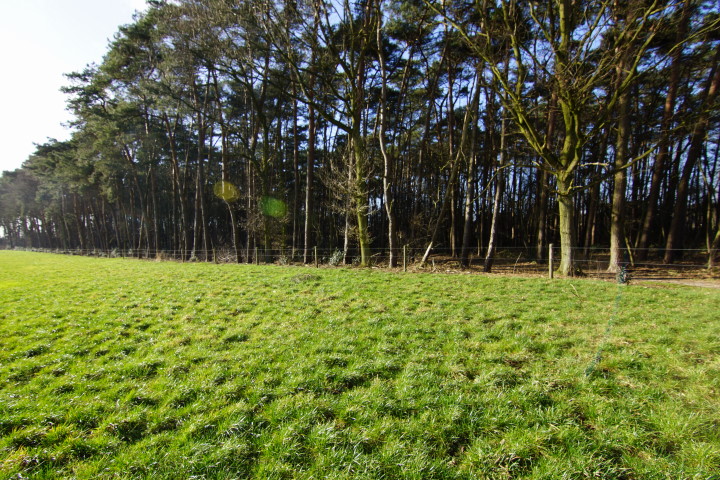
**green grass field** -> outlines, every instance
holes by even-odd
[[[197,264],[75,257],[0,251],[0,478],[351,478],[384,479],[573,478],[720,479],[720,290],[675,286],[624,286],[586,280],[554,280],[439,274],[407,274],[353,269]]]

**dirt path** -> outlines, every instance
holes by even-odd
[[[632,283],[645,284],[664,284],[662,283],[709,288],[720,288],[720,280],[704,279],[700,279],[696,280],[692,279],[638,279]]]

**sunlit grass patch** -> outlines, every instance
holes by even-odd
[[[719,295],[715,290],[681,287],[657,289],[596,282],[450,275],[396,274],[366,270],[166,263],[0,252],[0,408],[0,476],[40,478],[187,478],[553,478],[712,478],[720,469],[720,414],[717,407],[720,375]]]

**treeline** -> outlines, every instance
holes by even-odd
[[[541,260],[550,242],[562,245],[561,273],[572,276],[584,251],[600,246],[610,250],[610,270],[617,269],[627,249],[639,260],[655,253],[671,264],[687,249],[707,249],[711,264],[720,239],[719,157],[720,11],[715,1],[660,2],[651,0],[552,2],[425,0],[275,0],[244,2],[228,0],[151,1],[148,11],[118,30],[101,64],[68,75],[68,107],[74,116],[72,139],[41,144],[20,169],[0,177],[0,225],[5,246],[147,252],[171,251],[186,259],[205,259],[213,249],[228,248],[239,262],[250,259],[252,251],[281,250],[298,260],[310,261],[312,248],[335,249],[367,266],[376,248],[386,252],[393,266],[403,245],[451,255],[466,264],[481,253],[488,271],[499,247],[520,247]]]

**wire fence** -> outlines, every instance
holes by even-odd
[[[236,249],[221,247],[209,250],[99,249],[55,249],[17,248],[13,249],[60,254],[115,258],[131,258],[162,261],[293,265],[307,265],[321,268],[360,265],[360,255],[359,250],[315,247],[308,249],[284,247],[268,249],[257,247]],[[719,268],[708,268],[710,252],[706,249],[679,249],[673,251],[676,261],[667,264],[663,260],[666,249],[649,249],[643,252],[633,251],[631,256],[626,253],[621,265],[633,279],[657,280],[676,279],[720,279]],[[410,271],[457,273],[478,273],[486,271],[486,252],[476,249],[469,253],[466,263],[460,259],[461,252],[443,248],[433,249],[426,262],[421,263],[427,247],[414,247],[407,245],[393,251],[394,267],[390,267],[390,250],[377,248],[370,250],[370,267]],[[548,276],[559,264],[561,252],[559,247],[553,246],[551,258],[547,246],[541,259],[533,249],[518,247],[499,248],[493,256],[490,273],[497,274],[533,276]],[[617,272],[609,271],[610,255],[609,249],[593,248],[577,248],[573,253],[577,274],[586,277],[612,280],[616,278]],[[551,270],[549,262],[554,262]]]

